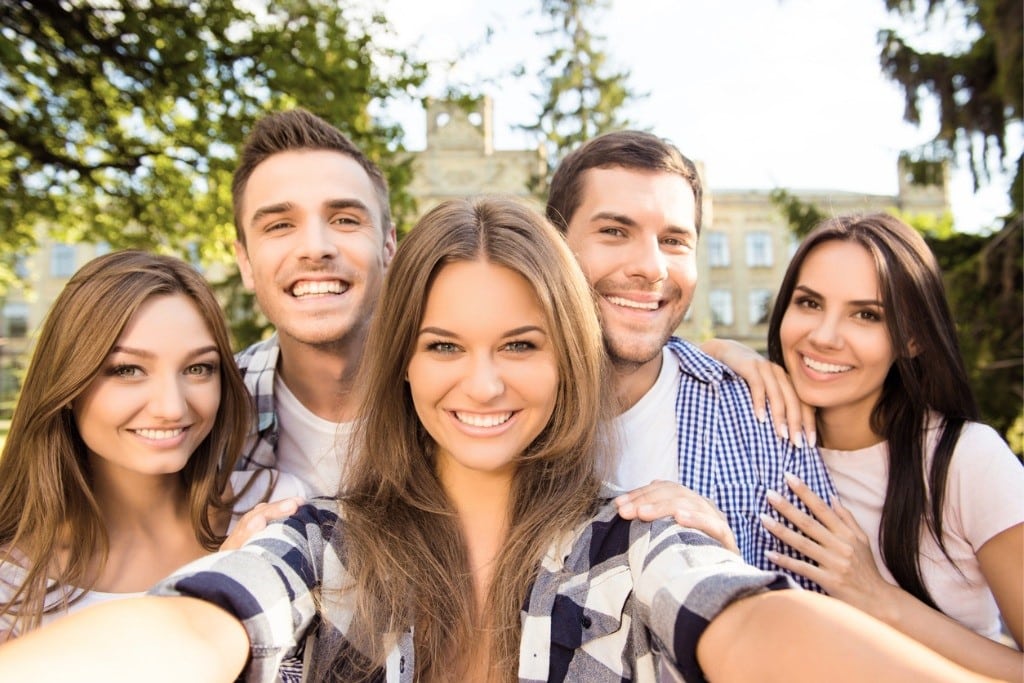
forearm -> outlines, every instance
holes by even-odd
[[[248,638],[240,622],[221,608],[196,599],[144,597],[113,601],[79,611],[0,647],[0,680],[101,682],[146,680],[157,683],[234,681],[244,666],[249,652]]]
[[[1003,680],[1024,681],[1024,653],[980,635],[944,614],[929,607],[901,589],[893,587],[892,591],[875,603],[876,607],[867,611],[889,625],[966,668]]]
[[[856,683],[867,680],[880,682],[973,681],[989,680],[945,659],[912,639],[850,606],[833,599],[806,591],[774,591],[735,602],[713,620],[698,643],[698,661],[709,679],[716,681],[828,681]]]

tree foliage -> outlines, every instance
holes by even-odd
[[[965,154],[976,185],[989,177],[990,151],[996,151],[1001,166],[1008,152],[1006,136],[1009,123],[1021,120],[1024,92],[1024,73],[1022,69],[1022,38],[1024,6],[1019,0],[885,0],[887,9],[908,18],[922,18],[926,22],[963,23],[959,28],[970,38],[964,49],[950,53],[919,49],[893,29],[879,31],[881,67],[886,75],[901,86],[905,95],[905,120],[916,124],[921,122],[922,100],[937,102],[939,130],[931,145],[922,153],[935,157]]]
[[[198,255],[201,261],[228,260],[234,235],[229,183],[237,149],[253,122],[265,112],[302,105],[338,126],[386,169],[395,192],[397,217],[411,217],[412,200],[403,190],[411,175],[408,161],[399,163],[401,130],[370,115],[372,105],[386,97],[413,90],[425,77],[426,67],[402,51],[383,49],[378,39],[390,31],[385,18],[330,0],[294,0],[241,6],[230,0],[3,0],[0,16],[0,182],[5,190],[0,203],[0,296],[13,278],[12,259],[46,236],[67,242],[88,241]]]
[[[554,41],[554,47],[547,56],[539,77],[545,90],[539,98],[541,109],[537,121],[522,128],[540,135],[544,143],[550,171],[564,154],[582,142],[602,133],[626,127],[629,123],[621,114],[621,107],[636,94],[628,87],[629,71],[612,69],[602,46],[604,38],[593,31],[593,22],[597,11],[607,8],[608,0],[541,0],[541,10],[550,20],[552,26],[537,33]],[[531,189],[540,196],[547,196],[547,178],[533,178]]]

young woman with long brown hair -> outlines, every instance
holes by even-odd
[[[232,473],[249,421],[251,400],[234,367],[224,317],[209,286],[195,269],[179,259],[126,250],[93,259],[72,277],[52,306],[37,341],[0,460],[0,642],[86,605],[144,591],[173,569],[218,548],[233,522],[233,510],[243,512],[273,493],[278,497],[303,493],[297,479],[272,473]]]

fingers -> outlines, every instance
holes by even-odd
[[[838,519],[830,506],[815,493],[796,475],[789,473],[784,473],[784,479],[787,485],[807,507],[810,512],[829,529],[834,529],[837,525]]]
[[[263,530],[270,522],[287,517],[295,513],[298,508],[305,500],[300,497],[290,497],[268,503],[260,503],[241,517],[227,538],[221,546],[221,550],[231,550],[239,548],[253,536]]]
[[[801,510],[787,500],[777,492],[769,490],[766,495],[769,504],[783,517],[794,525],[802,533],[797,533],[768,515],[762,514],[762,521],[765,527],[775,535],[788,543],[790,535],[808,537],[813,543],[823,545],[829,544],[832,538],[831,531],[814,518]],[[769,523],[777,525],[779,534]],[[787,532],[787,538],[782,538],[781,532]],[[795,548],[803,550],[794,543],[789,543]],[[804,552],[810,556],[814,556]]]
[[[784,554],[769,550],[764,552],[766,558],[778,566],[786,570],[804,577],[820,585],[827,579],[827,573],[818,567],[812,564]]]
[[[702,531],[728,549],[738,553],[738,546],[724,514],[710,501],[689,489],[675,482],[663,481],[655,481],[648,485],[622,495],[615,499],[619,515],[625,519],[637,519],[648,521],[663,518],[671,518],[682,526]]]

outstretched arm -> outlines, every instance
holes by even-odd
[[[791,590],[764,593],[736,601],[714,618],[698,642],[697,658],[707,678],[714,681],[831,681],[837,683],[927,681],[967,682],[993,680],[971,672],[943,658],[919,643],[844,603],[812,592]]]
[[[249,653],[249,641],[242,624],[226,611],[210,603],[191,598],[175,597],[139,597],[109,602],[81,610],[0,646],[0,681],[71,681],[106,683],[113,681],[134,682],[142,679],[158,683],[234,681],[242,670]]]
[[[700,345],[702,351],[727,366],[745,380],[749,388],[756,415],[762,421],[766,419],[765,404],[771,409],[776,433],[783,438],[793,438],[799,446],[805,437],[811,446],[816,445],[816,426],[814,409],[800,401],[784,368],[768,360],[744,344],[732,340],[715,338],[706,341]]]
[[[831,595],[881,620],[946,657],[970,669],[1005,680],[1024,681],[1024,653],[986,638],[922,602],[912,595],[885,580],[878,571],[866,535],[849,512],[837,500],[833,509],[816,496],[798,478],[787,476],[787,484],[802,499],[814,516],[808,516],[780,496],[769,496],[769,503],[801,531],[795,531],[765,516],[764,526],[781,540],[814,560],[818,566],[787,556],[774,554],[768,558],[780,566],[815,581]],[[1024,603],[1024,525],[1017,525],[998,534],[983,545],[977,555],[982,572],[993,592],[1005,620],[1019,645],[1021,641],[1021,615]]]

